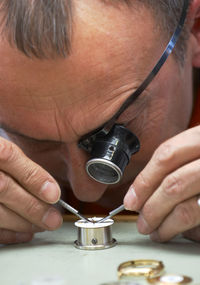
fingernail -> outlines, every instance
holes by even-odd
[[[137,223],[138,231],[142,234],[148,234],[152,231],[151,230],[148,224],[142,215],[141,213],[138,218]]]
[[[42,222],[51,230],[58,228],[62,223],[62,217],[60,213],[55,209],[54,208],[50,208],[43,217]]]
[[[46,181],[43,185],[41,189],[40,194],[45,200],[51,203],[55,203],[59,200],[60,194],[60,190],[57,184],[53,183],[49,181]]]
[[[16,242],[25,242],[29,241],[33,238],[33,234],[31,233],[24,233],[18,232],[20,233],[16,233]]]
[[[126,210],[136,210],[137,197],[133,186],[131,186],[128,191],[124,199],[124,205]]]
[[[151,233],[150,237],[152,241],[159,242],[161,241],[159,235],[157,231],[155,231]]]

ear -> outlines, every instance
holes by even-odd
[[[193,49],[193,56],[192,58],[194,67],[200,68],[200,0],[193,0],[191,6],[189,13],[189,19],[190,27],[193,38],[193,43],[192,41]]]

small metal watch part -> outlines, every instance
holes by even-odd
[[[161,285],[173,285],[184,284],[188,284],[192,282],[192,278],[186,276],[173,274],[168,274],[164,275],[152,278],[147,278],[147,281],[152,284]]]
[[[151,277],[155,277],[159,276],[163,273],[164,267],[163,263],[161,261],[153,260],[132,260],[123,263],[119,265],[118,270],[118,278],[120,279],[130,277],[146,277],[144,278]]]
[[[97,222],[102,219],[100,218],[94,217],[89,219],[90,223],[84,220],[78,220],[78,221],[74,223],[78,230],[78,237],[74,244],[77,249],[92,250],[104,249],[109,248],[115,246],[117,242],[116,241],[112,236],[112,232],[111,227],[114,222],[111,218],[105,221],[107,222],[101,223]]]

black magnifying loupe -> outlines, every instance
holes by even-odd
[[[86,164],[86,170],[89,176],[98,182],[105,184],[114,184],[118,183],[121,179],[123,175],[124,171],[130,160],[131,156],[135,153],[139,151],[140,147],[140,143],[137,137],[129,130],[122,125],[115,124],[107,134],[100,132],[94,137],[90,143],[90,147],[86,150],[91,153],[91,158]]]

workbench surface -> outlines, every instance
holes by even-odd
[[[169,243],[163,244],[155,243],[149,240],[149,237],[138,234],[135,222],[115,222],[112,228],[113,237],[117,239],[118,245],[112,248],[104,250],[90,251],[76,249],[72,244],[77,238],[77,230],[72,222],[65,222],[61,228],[54,232],[46,232],[37,234],[32,242],[25,244],[4,246],[0,246],[0,285],[32,285],[32,281],[36,279],[46,277],[50,278],[55,277],[59,277],[65,280],[67,285],[99,285],[104,282],[117,281],[117,268],[119,264],[125,261],[136,259],[154,259],[163,261],[167,273],[183,274],[192,277],[195,283],[200,283],[200,244],[191,242],[181,238],[177,238]]]

